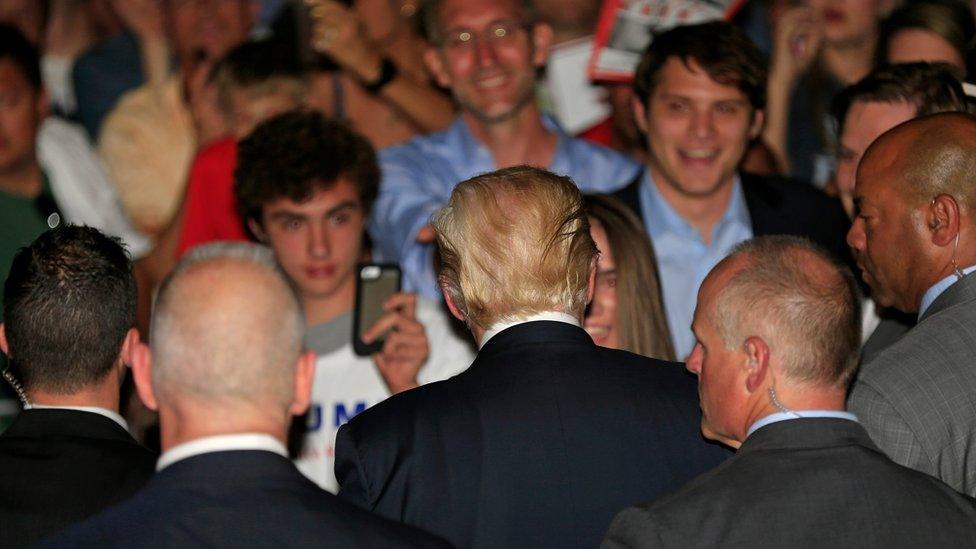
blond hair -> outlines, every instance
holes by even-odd
[[[521,166],[499,170],[472,178],[457,185],[448,204],[436,216],[435,225],[441,258],[440,283],[468,322],[486,329],[496,322],[521,318],[540,312],[558,311],[581,317],[587,302],[588,277],[597,253],[583,206],[581,194],[571,179],[536,168]]]

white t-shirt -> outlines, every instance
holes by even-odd
[[[325,489],[333,493],[339,491],[334,472],[334,444],[338,428],[357,414],[389,397],[390,393],[372,358],[358,356],[353,351],[351,341],[352,334],[351,313],[326,324],[312,327],[306,340],[311,349],[323,352],[318,357],[307,423],[307,430],[300,455],[296,460],[297,467],[309,478]],[[454,331],[446,313],[438,303],[418,297],[416,314],[419,321],[424,325],[430,349],[428,359],[419,371],[418,382],[424,384],[448,378],[466,369],[474,359],[474,345],[468,333],[466,338]],[[330,345],[327,340],[342,343]]]

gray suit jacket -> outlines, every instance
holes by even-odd
[[[625,547],[872,547],[971,547],[976,545],[976,510],[970,501],[936,479],[893,463],[872,443],[862,426],[846,419],[812,418],[778,422],[760,428],[745,441],[736,456],[670,495],[650,503],[625,509],[615,517],[602,549]]]
[[[874,441],[896,462],[938,477],[960,492],[976,497],[976,275],[970,274],[942,293],[925,312],[916,327],[862,368],[848,398],[848,409],[856,414]]]

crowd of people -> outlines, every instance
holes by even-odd
[[[961,0],[752,0],[734,18],[659,29],[635,65],[632,84],[596,82],[611,105],[609,118],[573,136],[549,106],[542,84],[551,51],[592,35],[601,0],[4,0],[0,5],[0,371],[0,546],[72,547],[299,546],[456,547],[974,546],[976,540],[976,116],[969,90],[976,40],[973,7]],[[357,284],[363,264],[397,264],[403,286],[384,301],[377,321],[359,329]],[[357,339],[377,349],[362,356]]]

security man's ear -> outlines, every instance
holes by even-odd
[[[932,200],[924,211],[928,227],[931,231],[931,238],[933,243],[938,246],[945,247],[953,244],[959,231],[960,217],[960,208],[955,198],[947,194],[940,194]]]
[[[759,336],[749,336],[744,343],[744,350],[746,357],[746,361],[744,367],[746,370],[746,389],[750,392],[755,392],[762,389],[769,367],[769,348],[765,341]]]

